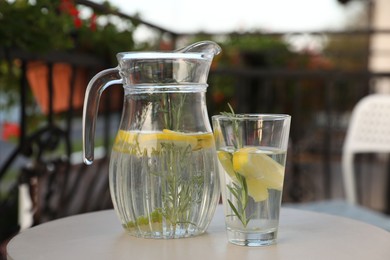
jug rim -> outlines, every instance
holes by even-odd
[[[118,60],[137,59],[148,59],[152,60],[157,59],[155,60],[162,59],[204,59],[209,60],[213,58],[215,54],[202,52],[196,52],[182,53],[171,51],[173,52],[164,52],[152,51],[142,52],[130,51],[128,52],[120,52],[116,55],[118,59]]]

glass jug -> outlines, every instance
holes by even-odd
[[[148,238],[179,238],[197,235],[204,232],[211,220],[219,200],[220,190],[214,141],[207,111],[205,97],[208,74],[213,57],[220,52],[220,47],[214,42],[207,41],[196,43],[174,52],[129,52],[117,54],[119,66],[99,72],[89,83],[86,92],[83,115],[84,163],[91,164],[93,160],[95,124],[100,96],[103,90],[112,84],[124,84],[124,100],[121,123],[112,148],[109,170],[109,182],[111,196],[115,210],[121,221],[122,225],[131,235]]]

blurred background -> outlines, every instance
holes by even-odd
[[[95,141],[97,159],[92,166],[84,166],[81,156],[81,116],[84,93],[89,79],[98,72],[117,65],[115,54],[124,51],[159,50],[172,50],[200,40],[213,40],[220,44],[223,51],[214,61],[209,77],[207,103],[210,116],[227,110],[229,102],[238,113],[288,113],[293,117],[283,199],[283,203],[302,203],[345,198],[340,164],[342,148],[352,109],[361,98],[372,93],[388,94],[390,90],[390,18],[387,14],[390,10],[390,0],[261,0],[256,2],[244,0],[234,3],[219,0],[213,1],[142,0],[138,1],[113,0],[109,1],[65,0],[1,0],[0,5],[0,238],[3,244],[21,229],[54,219],[80,213],[111,208],[107,179],[109,154],[120,119],[123,95],[121,86],[108,88],[102,95]],[[389,213],[387,174],[389,167],[387,155],[375,156],[359,156],[358,165],[358,177],[359,203],[373,211]],[[19,219],[21,215],[29,215],[28,221]]]

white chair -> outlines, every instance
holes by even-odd
[[[346,217],[372,224],[384,229],[390,231],[390,218],[385,214],[367,208],[363,206],[357,205],[357,194],[355,181],[354,164],[354,155],[357,153],[383,153],[390,152],[390,95],[380,94],[372,94],[363,98],[357,103],[352,112],[343,146],[342,155],[342,171],[346,200],[334,200],[295,204],[285,204],[285,206],[325,213]]]
[[[354,167],[354,155],[357,153],[383,153],[390,152],[390,95],[384,94],[373,94],[365,97],[360,100],[353,109],[346,135],[342,153],[342,171],[344,183],[344,189],[347,201],[351,204],[357,204],[357,197]]]

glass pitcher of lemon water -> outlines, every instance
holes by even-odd
[[[220,47],[214,42],[206,41],[197,43],[173,52],[130,52],[117,54],[118,67],[102,71],[93,78],[87,87],[83,114],[83,126],[84,160],[86,164],[91,164],[93,160],[95,124],[100,96],[103,90],[110,85],[121,84],[124,88],[124,101],[121,122],[112,149],[109,170],[110,191],[114,207],[124,228],[133,236],[148,238],[178,238],[194,236],[204,232],[211,220],[219,199],[220,191],[214,140],[206,107],[205,94],[208,86],[206,82],[213,57],[220,52]]]

